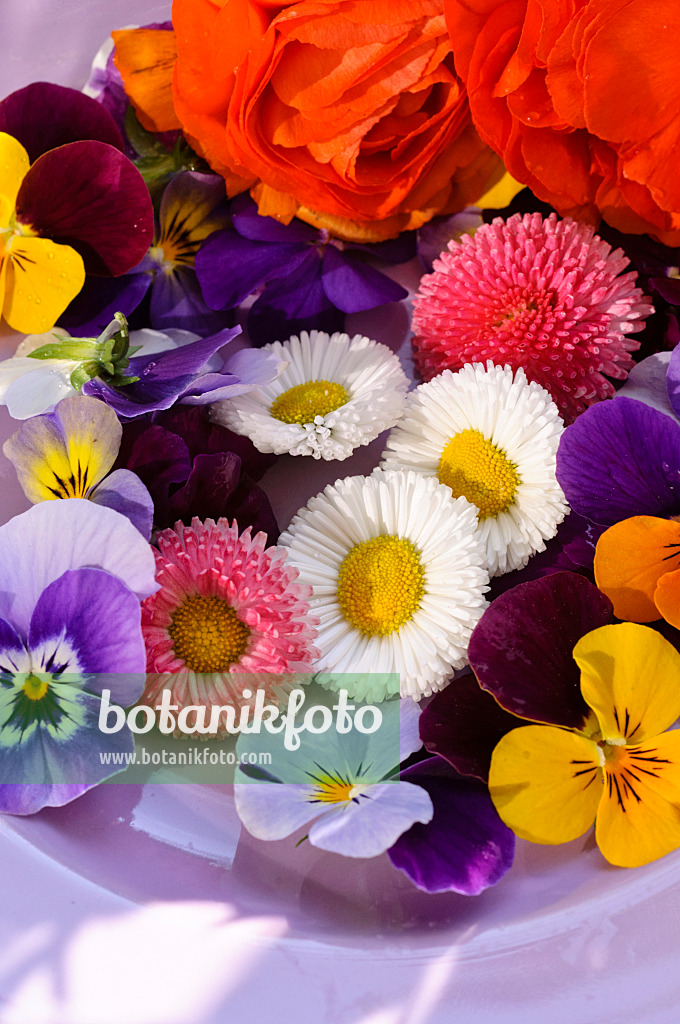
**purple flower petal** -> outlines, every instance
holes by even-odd
[[[0,812],[24,816],[33,814],[47,806],[62,806],[70,802],[91,788],[91,784],[82,783],[66,785],[34,784],[0,784]]]
[[[29,169],[18,192],[16,208],[18,221],[33,228],[40,235],[74,247],[83,257],[87,271],[107,275],[122,275],[139,263],[151,243],[153,235],[153,213],[150,195],[141,175],[129,159],[113,147],[100,142],[83,141],[70,143],[45,153]]]
[[[441,758],[431,758],[403,771],[400,778],[426,788],[434,807],[434,816],[428,824],[414,824],[387,852],[394,866],[403,871],[416,886],[429,893],[452,891],[467,895],[477,895],[500,880],[512,865],[514,857],[515,837],[499,818],[485,786],[476,780],[462,777]]]
[[[137,272],[133,269],[130,273],[113,278],[88,275],[80,292],[59,318],[59,325],[80,337],[97,336],[111,321],[115,313],[120,311],[128,318],[140,304],[152,284],[152,275],[144,272]]]
[[[15,667],[16,655],[22,655],[25,651],[25,647],[13,626],[4,619],[0,619],[0,668],[4,671],[8,671]]]
[[[188,447],[192,459],[199,454],[222,452],[233,452],[241,458],[244,469],[252,479],[259,480],[269,468],[275,464],[277,457],[271,454],[259,452],[248,438],[236,434],[224,427],[208,420],[205,410],[185,405],[176,405],[171,409],[154,415],[154,423],[179,436]],[[124,429],[124,440],[128,429],[127,425]],[[185,480],[189,471],[181,479]],[[129,464],[127,468],[135,468]],[[230,358],[229,365],[233,365]]]
[[[171,328],[190,330],[202,335],[210,335],[219,331],[227,326],[233,326],[233,314],[214,310],[206,306],[194,268],[178,266],[171,272],[167,273],[159,268],[154,275],[151,293],[150,322],[153,328],[160,330]]]
[[[123,440],[117,464],[134,472],[148,488],[155,505],[165,500],[173,484],[179,484],[185,482],[191,470],[191,460],[187,446],[181,437],[159,425],[152,425],[139,421],[130,421],[124,424]]]
[[[590,711],[581,694],[579,669],[572,657],[573,648],[580,638],[589,632],[613,621],[611,601],[583,576],[569,572],[559,572],[534,581],[525,583],[499,596],[490,605],[473,631],[468,650],[469,662],[482,688],[489,691],[504,709],[522,718],[577,729],[582,728]]]
[[[139,377],[138,381],[116,389],[97,378],[86,383],[83,387],[83,393],[95,395],[105,401],[121,416],[130,418],[170,407],[182,393],[191,387],[210,358],[240,333],[240,327],[223,330],[208,338],[200,339],[151,356],[139,356],[130,360],[129,374]]]
[[[331,245],[327,245],[323,253],[322,281],[324,292],[332,304],[345,313],[354,313],[374,308],[387,303],[399,301],[408,296],[408,291],[388,277],[361,260],[352,258]]]
[[[268,283],[262,293],[250,309],[247,321],[248,333],[253,344],[262,345],[278,340],[284,340],[301,331],[316,329],[331,334],[337,330],[341,330],[344,324],[344,314],[335,307],[326,296],[322,282],[322,263],[316,249],[308,251],[303,260],[292,273]]]
[[[490,693],[481,688],[475,676],[469,672],[454,679],[441,691],[435,694],[420,716],[420,735],[426,749],[432,754],[440,755],[462,774],[475,777],[483,781],[487,781],[492,750],[504,734],[521,724],[516,717],[503,709]]]
[[[45,588],[37,602],[31,618],[28,639],[29,650],[61,638],[75,652],[81,672],[101,676],[106,673],[106,681],[98,678],[88,680],[88,689],[99,694],[104,686],[112,689],[112,700],[128,706],[141,696],[144,680],[139,677],[146,668],[145,646],[141,630],[141,609],[139,599],[119,578],[108,572],[93,568],[82,568],[66,572]],[[139,676],[132,686],[124,679],[120,685],[110,685],[110,674],[122,677],[130,673]]]
[[[233,200],[230,208],[234,227],[240,236],[258,242],[292,245],[296,243],[312,243],[320,239],[320,232],[299,220],[294,218],[288,225],[283,224],[271,217],[260,215],[256,204],[246,193]]]
[[[12,93],[0,102],[0,130],[16,138],[27,151],[31,165],[44,153],[68,143],[86,140],[95,140],[123,150],[123,139],[113,118],[99,103],[75,89],[45,82],[36,82]]]
[[[155,564],[152,549],[128,520],[111,510],[84,499],[66,499],[38,503],[0,527],[0,564],[2,568],[2,580],[0,584],[0,616],[10,621],[21,634],[26,634],[35,605],[43,590],[67,571],[85,566],[100,568],[119,578],[142,600],[158,589],[155,579]]]
[[[154,505],[149,491],[136,474],[126,469],[120,469],[113,472],[97,486],[89,497],[91,501],[109,508],[127,517],[146,540],[150,539],[153,525]]]
[[[214,310],[231,309],[237,306],[267,281],[282,274],[287,275],[302,263],[310,253],[306,245],[295,244],[275,245],[263,245],[244,238],[231,229],[214,233],[205,243],[195,256],[195,269],[203,296],[208,306]]]
[[[610,525],[635,515],[653,515],[664,517],[680,512],[680,425],[668,416],[633,399],[622,397],[592,406],[563,432],[557,455],[557,478],[570,505],[581,515],[595,522]]]

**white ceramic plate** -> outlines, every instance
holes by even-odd
[[[419,893],[385,858],[351,862],[290,841],[265,844],[241,835],[227,788],[105,785],[67,807],[47,810],[29,819],[5,818],[0,827],[0,1011],[3,1024],[202,1024],[228,1022],[299,1024],[597,1024],[618,1019],[646,1024],[677,1024],[680,893],[680,853],[632,873],[606,866],[590,838],[552,850],[519,843],[516,864],[500,885],[477,898]],[[38,78],[81,87],[95,51],[111,28],[167,19],[170,4],[123,0],[2,0],[0,7],[0,95]],[[266,479],[282,526],[305,499],[339,476],[370,471],[382,447],[380,440],[341,465],[282,458]],[[407,317],[398,309],[388,321],[381,312],[350,319],[349,329],[369,334],[406,353]],[[0,520],[27,507],[11,466],[0,456]],[[0,412],[0,440],[13,429],[4,408]],[[9,354],[16,339],[8,338],[0,355]]]

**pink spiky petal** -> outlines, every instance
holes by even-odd
[[[631,354],[641,344],[630,336],[644,328],[644,320],[654,308],[636,283],[636,272],[622,273],[630,263],[620,248],[614,251],[590,226],[552,214],[545,220],[537,213],[497,219],[455,242],[434,262],[434,272],[423,277],[414,303],[413,344],[416,363],[426,381],[446,369],[458,370],[467,363],[487,362],[525,369],[526,375],[549,391],[566,421],[570,422],[590,404],[614,394],[613,384],[605,376],[624,380],[634,364]]]

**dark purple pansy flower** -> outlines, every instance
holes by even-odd
[[[233,309],[259,289],[263,289],[248,313],[247,327],[251,340],[258,345],[284,339],[303,330],[317,329],[332,333],[343,329],[345,314],[362,311],[405,298],[408,291],[366,262],[367,255],[392,264],[406,262],[416,253],[413,233],[404,233],[397,239],[372,245],[346,242],[331,238],[326,230],[318,230],[296,219],[286,226],[272,218],[258,215],[256,204],[246,195],[240,195],[231,205],[233,227],[215,234],[202,247],[196,256],[196,271],[206,303],[215,310]]]
[[[503,734],[527,720],[581,730],[590,712],[580,691],[580,673],[571,652],[583,635],[614,621],[611,601],[583,576],[568,572],[561,572],[521,585],[499,596],[487,609],[472,634],[467,655],[477,680],[469,674],[453,680],[444,690],[434,696],[420,717],[420,733],[427,750],[446,758],[459,772],[486,779],[492,750]]]
[[[498,816],[485,785],[479,781],[463,777],[442,758],[434,757],[423,761],[401,772],[401,779],[425,788],[432,800],[434,815],[427,824],[414,823],[387,852],[394,866],[402,870],[415,885],[429,893],[452,891],[467,895],[476,895],[499,881],[512,865],[516,838]]]
[[[670,516],[680,513],[680,424],[669,416],[639,401],[624,396],[591,407],[566,429],[561,437],[557,455],[557,478],[571,507],[581,515],[596,523],[610,525],[636,515]]]
[[[234,325],[232,312],[217,312],[209,308],[204,301],[194,268],[195,255],[204,240],[229,222],[224,181],[219,176],[186,171],[174,176],[163,191],[152,244],[141,260],[127,275],[111,280],[91,277],[60,319],[62,326],[83,334],[97,334],[119,310],[129,317],[149,294],[148,323],[156,329],[176,328],[190,330],[202,335],[213,334],[225,327]]]
[[[217,519],[221,517],[238,520],[240,530],[252,525],[253,533],[262,531],[268,534],[269,543],[276,543],[279,531],[269,500],[263,490],[254,483],[275,460],[274,456],[259,454],[249,440],[208,421],[206,409],[195,406],[176,406],[170,410],[156,415],[153,420],[136,420],[125,424],[121,449],[117,465],[133,471],[147,486],[154,500],[156,529],[171,527],[179,520],[189,525],[193,517]]]
[[[97,377],[84,383],[82,392],[101,399],[114,409],[120,418],[128,419],[169,408],[177,402],[201,405],[243,394],[276,378],[279,362],[272,354],[253,350],[242,350],[225,357],[219,352],[241,331],[239,326],[202,339],[186,331],[171,331],[167,334],[153,331],[134,331],[129,338],[133,346],[142,344],[142,354],[130,358],[127,376],[138,378],[132,383],[114,386]]]

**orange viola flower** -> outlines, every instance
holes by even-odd
[[[651,622],[662,618],[675,627],[680,629],[680,523],[673,519],[666,519],[649,516],[635,516],[617,523],[604,532],[597,543],[594,565],[596,585],[612,602],[615,615],[620,619],[641,623]]]
[[[420,225],[436,214],[453,212],[480,198],[504,174],[501,162],[480,139],[471,122],[465,90],[455,71],[441,0],[301,0],[296,4],[247,0],[174,0],[173,19],[178,54],[173,83],[174,108],[188,138],[214,169],[224,175],[230,195],[251,186],[261,212],[287,222],[296,215],[343,238],[366,241],[379,240]],[[145,95],[128,64],[120,64],[126,86],[137,107],[158,126],[163,107],[157,94],[158,76]]]
[[[675,156],[680,140],[680,78],[677,72],[677,39],[680,32],[680,5],[647,0],[491,0],[444,0],[447,24],[456,49],[456,69],[467,85],[473,119],[480,134],[503,158],[509,172],[562,214],[596,222],[600,217],[623,232],[650,233],[667,245],[680,245],[680,178],[675,171]]]

